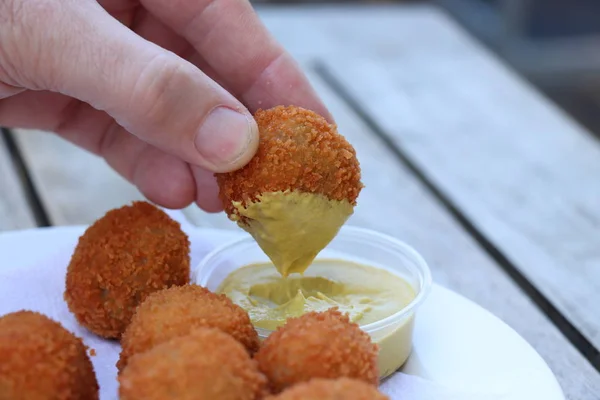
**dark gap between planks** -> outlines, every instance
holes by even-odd
[[[1,137],[6,145],[13,165],[23,186],[26,200],[33,213],[36,223],[40,227],[49,227],[51,224],[46,211],[41,201],[38,193],[29,174],[27,166],[11,131],[5,128],[1,128]]]
[[[600,351],[594,347],[592,343],[567,319],[561,313],[518,269],[514,264],[479,231],[449,198],[439,189],[435,185],[417,165],[389,135],[377,123],[324,64],[319,62],[314,62],[311,67],[335,93],[345,102],[370,129],[374,134],[382,140],[402,164],[406,166],[444,207],[461,226],[476,240],[479,245],[513,280],[551,321],[591,364],[600,373]]]

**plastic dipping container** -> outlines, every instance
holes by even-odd
[[[330,244],[318,255],[317,259],[339,259],[362,264],[367,266],[384,269],[397,275],[410,284],[416,293],[415,298],[405,307],[394,314],[381,320],[360,327],[380,346],[378,363],[381,378],[385,378],[397,370],[405,363],[411,352],[415,313],[430,291],[431,285],[431,275],[428,266],[422,257],[408,245],[392,237],[370,230],[348,226],[344,226]],[[193,282],[208,288],[212,291],[216,291],[222,282],[232,271],[250,264],[270,262],[269,258],[264,254],[252,237],[248,236],[234,241],[218,248],[207,255],[194,271]],[[272,331],[256,327],[261,340],[267,338]]]

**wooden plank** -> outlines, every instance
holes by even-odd
[[[452,23],[448,23],[448,15],[439,8],[421,4],[405,5],[382,5],[378,7],[344,6],[344,13],[335,5],[313,7],[299,6],[258,8],[268,28],[277,36],[281,43],[299,57],[305,56],[312,57],[316,55],[333,59],[338,55],[345,56],[352,55],[355,59],[390,58],[414,59],[421,56],[426,63],[430,54],[452,58],[473,51],[473,41]],[[458,8],[455,16],[477,33],[479,39],[490,44],[516,67],[537,81],[548,86],[564,86],[568,84],[589,84],[590,80],[597,80],[600,63],[600,53],[596,51],[600,39],[596,36],[585,38],[562,38],[558,40],[533,41],[529,39],[509,40],[501,20],[484,1],[477,0],[436,0],[447,8]],[[472,10],[465,3],[481,4]],[[498,37],[508,40],[498,42]]]
[[[115,173],[99,158],[50,133],[32,130],[15,130],[15,139],[18,144],[51,224],[60,226],[66,225],[89,224],[110,209],[142,197],[135,188]]]
[[[377,230],[397,237],[415,247],[426,259],[431,267],[434,281],[460,293],[486,308],[519,332],[543,357],[557,376],[569,399],[596,399],[600,389],[600,376],[548,319],[444,209],[406,167],[400,164],[386,144],[374,135],[361,119],[356,116],[340,98],[335,95],[313,71],[307,70],[314,85],[336,119],[339,131],[355,146],[362,170],[365,188],[361,194],[356,211],[349,224]]]
[[[346,59],[351,55],[353,60],[375,60],[399,57],[404,58],[426,57],[434,51],[438,56],[452,58],[458,54],[471,52],[472,42],[464,39],[464,34],[454,26],[440,21],[447,19],[445,12],[436,7],[418,4],[368,6],[346,5],[341,13],[339,5],[331,5],[312,6],[258,7],[258,12],[267,27],[284,47],[300,60],[320,58],[333,59],[340,56]]]
[[[100,158],[48,132],[29,130],[16,130],[15,138],[30,170],[32,179],[38,191],[51,223],[58,226],[67,225],[89,224],[111,209],[145,197],[132,185],[115,172]],[[235,228],[224,216],[204,213],[193,206],[185,212],[193,217],[195,223],[204,226],[212,227]]]
[[[11,230],[32,228],[36,226],[36,221],[27,201],[21,179],[13,165],[11,160],[11,156],[0,132],[0,232]]]
[[[351,93],[417,165],[510,260],[596,346],[600,349],[600,320],[597,306],[600,302],[600,209],[599,205],[600,147],[595,139],[550,103],[485,54],[475,49],[472,54],[450,60],[432,55],[427,65],[418,60],[396,60],[381,64],[343,61],[327,63]]]

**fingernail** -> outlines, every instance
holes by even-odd
[[[233,110],[226,107],[217,107],[210,113],[197,133],[195,139],[196,148],[207,162],[211,163],[215,172],[226,172],[237,168],[249,161],[255,150],[255,146],[258,141],[258,130],[255,122],[251,117]]]

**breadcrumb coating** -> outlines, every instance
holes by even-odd
[[[371,385],[359,380],[347,378],[341,378],[333,380],[316,378],[306,382],[300,383],[291,387],[278,395],[266,398],[265,400],[338,400],[342,399],[347,400],[389,400],[389,397],[383,394]]]
[[[134,355],[119,377],[120,387],[120,400],[257,400],[266,395],[267,383],[266,378],[259,372],[255,361],[251,359],[243,345],[221,331],[211,328],[198,328],[187,335],[176,338],[158,345],[145,352]]]
[[[228,215],[233,215],[237,213],[231,202],[241,202],[244,206],[249,202],[254,202],[261,193],[284,191],[296,191],[322,194],[333,200],[347,200],[354,206],[362,188],[360,168],[355,150],[345,138],[337,132],[336,126],[330,124],[322,117],[311,111],[295,106],[278,106],[268,110],[258,110],[254,116],[259,128],[260,139],[257,153],[245,167],[233,172],[216,174],[220,190],[219,196]]]
[[[213,293],[203,287],[196,285],[187,285],[163,290],[151,294],[137,309],[121,340],[122,351],[117,366],[121,372],[132,355],[143,352],[157,345],[176,337],[187,335],[192,330],[199,327],[209,327],[216,328],[230,335],[244,346],[249,354],[253,354],[259,348],[259,340],[258,335],[251,322],[247,312],[233,302],[225,295]]]
[[[334,309],[323,312],[309,312],[300,317],[290,319],[266,339],[255,357],[259,364],[259,368],[268,378],[273,392],[277,393],[295,384],[317,378],[334,379],[345,377],[358,379],[375,386],[379,383],[379,373],[377,364],[378,346],[372,343],[370,336],[356,324],[351,322],[348,316]]]
[[[0,399],[21,400],[94,400],[99,398],[99,388],[92,364],[86,352],[87,348],[80,339],[67,330],[59,323],[39,313],[31,311],[19,311],[0,317]]]
[[[107,338],[119,338],[127,326],[137,305],[153,292],[176,285],[183,285],[189,283],[190,269],[190,242],[178,223],[161,210],[146,202],[134,202],[132,205],[109,211],[106,215],[92,224],[80,238],[67,270],[65,299],[71,312],[75,315],[79,323],[97,335]]]

